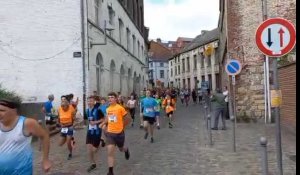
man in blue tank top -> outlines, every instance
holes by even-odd
[[[47,132],[42,128],[36,120],[19,115],[18,112],[20,108],[21,100],[16,96],[9,97],[0,99],[0,175],[33,175],[33,155],[31,145],[31,140],[32,136],[36,136],[42,139],[43,154],[42,165],[45,172],[48,172],[51,166],[51,163],[48,158],[49,150],[49,136]]]
[[[141,102],[141,106],[144,110],[143,111],[143,115],[145,134],[144,139],[147,139],[148,135],[149,131],[150,132],[151,138],[151,143],[155,142],[154,141],[153,136],[154,128],[154,124],[156,121],[156,112],[158,105],[158,104],[155,99],[151,97],[151,93],[150,90],[147,90],[146,93],[146,98],[144,98]]]

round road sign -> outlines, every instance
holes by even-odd
[[[225,69],[229,76],[230,75],[234,76],[240,73],[241,71],[241,67],[242,69],[240,62],[237,60],[233,59],[231,60],[226,64]]]
[[[279,57],[284,55],[288,53],[292,50],[295,45],[296,41],[296,32],[295,28],[293,24],[287,20],[282,18],[271,18],[261,23],[256,32],[256,42],[257,46],[262,53],[269,56],[274,57]]]

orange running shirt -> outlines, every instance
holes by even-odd
[[[109,133],[117,133],[115,134],[121,133],[124,129],[124,123],[123,121],[124,117],[127,113],[127,110],[126,112],[125,108],[118,104],[114,105],[110,105],[106,110],[108,119],[108,123],[107,130]]]
[[[69,105],[69,107],[67,111],[65,111],[61,108],[63,107],[60,107],[58,113],[59,111],[59,117],[60,123],[64,125],[65,124],[73,123],[73,115],[75,111],[74,107],[71,105]]]
[[[175,103],[174,99],[165,99],[164,98],[163,105],[166,109],[166,113],[168,113],[172,111],[174,111],[174,107]]]

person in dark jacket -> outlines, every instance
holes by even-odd
[[[213,126],[212,130],[218,130],[218,126],[219,116],[221,115],[223,127],[222,126],[222,130],[226,130],[225,117],[224,113],[226,105],[225,98],[225,97],[219,88],[218,90],[217,88],[216,93],[215,93],[210,96],[210,100],[212,105],[212,108],[214,112],[214,128]]]

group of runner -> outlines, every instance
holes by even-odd
[[[160,118],[164,109],[168,120],[169,128],[173,128],[173,114],[176,109],[176,95],[168,90],[161,94],[157,93],[153,94],[150,90],[143,90],[139,99],[137,99],[137,95],[133,93],[127,101],[119,94],[113,92],[109,93],[107,99],[96,96],[89,96],[87,99],[87,108],[85,112],[87,117],[88,122],[86,139],[87,149],[90,165],[87,169],[89,173],[97,167],[97,153],[100,147],[107,147],[108,175],[113,175],[113,168],[115,164],[115,150],[117,146],[119,151],[123,152],[126,160],[130,158],[129,148],[124,145],[125,139],[125,129],[127,125],[134,126],[135,115],[137,107],[140,107],[140,128],[143,128],[145,132],[144,139],[147,139],[150,133],[150,143],[154,143],[154,129],[156,124],[157,129],[160,129]],[[31,140],[31,135],[37,136],[42,139],[43,152],[43,167],[46,172],[50,169],[51,163],[48,158],[49,150],[49,136],[46,130],[33,119],[23,117],[19,115],[20,103],[12,98],[10,99],[0,99],[0,164],[5,164],[9,166],[0,166],[0,174],[23,174],[28,175],[32,174],[32,161],[33,157],[30,144]],[[57,124],[60,128],[60,133],[61,139],[59,142],[59,146],[67,145],[68,153],[67,160],[72,159],[72,154],[75,142],[74,137],[74,127],[75,115],[77,111],[78,100],[73,100],[74,94],[61,96],[61,103],[57,111]],[[54,95],[48,95],[49,100],[44,104],[42,109],[46,116],[53,113],[53,107],[52,103],[54,99]],[[15,140],[19,145],[14,144],[11,139]],[[17,168],[15,162],[19,162]]]

